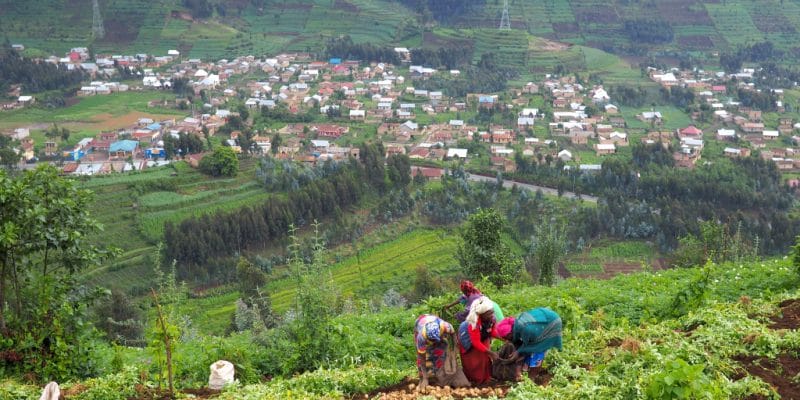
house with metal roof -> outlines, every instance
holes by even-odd
[[[133,156],[136,152],[139,146],[139,142],[134,140],[121,140],[111,144],[109,150],[109,156],[119,158],[125,158],[129,156]]]

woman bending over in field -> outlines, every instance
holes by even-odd
[[[497,324],[496,334],[514,345],[515,351],[507,360],[516,364],[518,369],[517,377],[526,371],[531,379],[540,367],[548,350],[552,348],[562,349],[562,322],[560,316],[555,312],[547,308],[536,308],[522,313],[517,318],[511,317],[506,318]]]

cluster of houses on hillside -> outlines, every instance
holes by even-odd
[[[769,91],[775,99],[774,108],[779,115],[785,113],[784,96],[785,88],[760,88],[752,79],[756,71],[751,68],[745,68],[734,74],[719,72],[710,73],[700,70],[687,71],[674,68],[668,71],[649,68],[649,75],[652,80],[666,88],[679,87],[693,90],[698,103],[707,105],[713,114],[713,124],[723,126],[716,130],[715,140],[730,142],[724,149],[724,155],[730,157],[745,157],[750,155],[752,151],[758,149],[763,158],[773,160],[780,170],[800,170],[800,149],[795,149],[800,141],[793,133],[800,128],[800,122],[795,122],[791,116],[780,116],[777,126],[767,127],[762,117],[763,111],[748,107],[735,100],[733,91]],[[700,157],[700,153],[703,147],[702,132],[692,126],[676,133],[681,141],[681,164],[694,165]],[[658,111],[642,113],[639,118],[646,121],[652,121],[655,126],[661,126],[662,116]],[[788,146],[775,146],[774,143],[788,143]],[[741,146],[747,142],[747,147]],[[697,114],[691,116],[697,118]]]
[[[673,148],[676,165],[692,169],[700,159],[710,135],[692,124],[673,131],[664,129],[664,117],[656,108],[636,115],[649,129],[631,129],[604,86],[580,83],[573,76],[547,76],[542,81],[530,82],[501,93],[471,93],[462,98],[449,97],[444,90],[430,89],[430,78],[437,74],[461,75],[458,70],[442,71],[412,64],[402,48],[395,49],[410,65],[406,68],[377,62],[367,63],[339,59],[318,60],[305,53],[287,53],[265,58],[246,56],[212,62],[181,57],[179,52],[171,50],[167,56],[99,56],[90,61],[87,49],[75,48],[66,57],[48,61],[68,64],[91,71],[94,64],[97,77],[80,89],[78,96],[94,96],[132,89],[125,85],[108,80],[107,69],[122,65],[133,67],[141,74],[141,87],[168,90],[176,79],[185,79],[190,88],[208,102],[185,119],[141,122],[135,126],[85,139],[72,148],[63,150],[54,139],[39,145],[46,157],[62,152],[69,162],[65,173],[98,173],[143,167],[163,158],[163,137],[181,132],[215,135],[240,105],[254,112],[277,109],[292,114],[320,114],[309,123],[289,123],[277,129],[266,129],[251,138],[252,149],[240,149],[241,132],[235,131],[221,140],[236,151],[274,152],[277,157],[311,163],[331,159],[343,159],[357,154],[358,148],[348,145],[349,138],[373,129],[383,141],[387,156],[406,153],[411,159],[438,161],[473,157],[464,142],[481,142],[487,148],[492,168],[502,171],[514,171],[516,154],[539,163],[560,161],[573,168],[590,171],[599,169],[596,158],[616,153],[634,141]],[[759,90],[746,79],[754,73],[744,69],[733,82],[723,73],[650,69],[650,79],[667,88],[679,86],[694,91],[696,99],[713,111],[713,120],[707,123],[716,129],[714,140],[726,141],[724,156],[743,157],[758,149],[762,157],[774,160],[781,170],[800,170],[800,153],[797,136],[791,136],[800,126],[788,116],[779,119],[778,127],[767,127],[761,111],[742,106],[731,98],[730,87]],[[477,124],[471,116],[483,108],[513,114],[511,124]],[[18,150],[33,158],[33,140],[16,132]],[[546,110],[530,106],[533,96],[542,96]],[[594,164],[581,164],[581,154],[593,153]],[[276,150],[270,144],[275,134],[284,136]],[[129,167],[113,165],[122,161],[133,161]],[[108,163],[95,169],[82,165]],[[775,97],[782,101],[782,91],[774,90]],[[192,155],[189,162],[196,163],[199,156]],[[781,112],[782,103],[775,106]]]

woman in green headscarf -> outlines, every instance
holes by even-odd
[[[562,322],[560,316],[555,312],[547,308],[536,308],[522,313],[515,318],[511,317],[506,318],[497,324],[497,335],[509,341],[514,345],[516,353],[513,357],[513,361],[521,363],[522,372],[528,372],[530,377],[540,367],[548,350],[552,348],[562,349]]]

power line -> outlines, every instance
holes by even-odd
[[[509,30],[511,29],[509,13],[509,9],[508,0],[504,0],[504,5],[501,19],[499,29],[502,30]]]
[[[105,36],[105,32],[102,19],[100,12],[99,0],[93,0],[93,16],[92,35],[94,39],[101,39]]]

